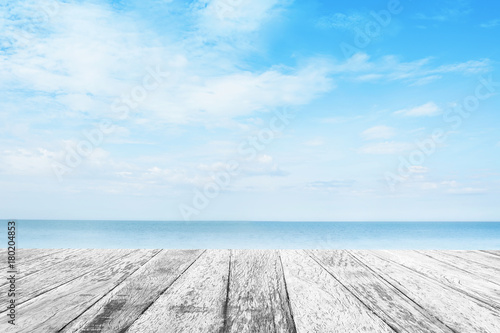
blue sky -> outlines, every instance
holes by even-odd
[[[493,1],[352,1],[348,2],[275,0],[155,1],[45,1],[3,2],[0,38],[0,197],[3,218],[81,219],[232,220],[395,220],[498,220],[500,216],[500,134],[499,61],[500,5]]]

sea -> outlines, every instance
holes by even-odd
[[[151,249],[155,248],[176,249],[405,249],[476,250],[483,249],[500,250],[500,222],[317,222],[211,221],[188,222],[180,221],[126,221],[94,220],[16,220],[16,247],[21,248],[136,248]],[[1,236],[7,245],[7,219],[0,231]]]

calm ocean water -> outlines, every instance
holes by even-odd
[[[294,249],[298,248],[349,249],[500,249],[500,222],[328,222],[192,222],[138,221],[78,221],[18,220],[18,247],[25,248],[182,248],[186,249],[197,248],[259,248]],[[6,224],[1,228],[2,239],[6,239]]]

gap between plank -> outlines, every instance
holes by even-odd
[[[93,272],[94,271],[90,270],[89,271],[79,276],[73,278],[61,284],[47,290],[27,300],[18,303],[18,306],[25,303],[29,302],[49,292],[65,285],[74,281],[75,280],[87,275]],[[127,254],[125,254],[121,257],[115,259],[110,262],[112,263],[125,257],[139,250],[135,250]],[[1,312],[0,310],[0,314],[7,311],[8,310],[2,310]]]
[[[403,265],[399,263],[388,258],[382,257],[374,253],[375,256],[384,261],[397,265],[418,275],[425,279],[430,280],[442,286],[450,289],[454,291],[472,299],[480,306],[488,308],[490,310],[497,311],[500,309],[496,306],[494,306],[474,295],[470,294],[466,291],[444,283],[431,276],[428,276],[412,268]]]
[[[223,333],[227,332],[228,327],[227,324],[227,316],[229,300],[230,288],[231,270],[232,254],[232,250],[229,250],[228,274],[226,289],[226,297],[224,306],[223,311],[223,324],[222,331]]]
[[[135,320],[126,327],[125,327],[118,333],[123,333],[127,332],[132,325],[153,305],[177,280],[203,255],[206,251],[207,250],[203,250],[189,265],[189,266],[184,269],[155,299],[139,314]]]
[[[124,282],[138,270],[143,267],[151,260],[164,250],[160,250],[149,259],[142,265],[132,272],[125,278],[119,283],[118,283],[101,297],[91,304],[78,315],[66,324],[60,329],[56,332],[58,333],[62,332],[64,329],[72,323],[79,318],[87,311],[110,293]]]
[[[491,280],[483,277],[476,274],[472,271],[469,271],[465,269],[458,267],[453,264],[439,259],[427,254],[427,253],[419,251],[415,251],[415,252],[426,256],[434,260],[456,269],[460,270],[483,280],[488,281],[494,284],[500,285],[500,283]]]
[[[364,267],[365,267],[377,276],[390,285],[394,288],[405,297],[412,303],[415,304],[420,311],[425,317],[429,316],[437,321],[453,332],[456,333],[461,333],[448,325],[428,311],[422,306],[417,302],[410,297],[404,292],[394,284],[388,280],[380,274],[374,270],[368,265],[356,256],[348,251],[346,251],[352,258]]]
[[[289,309],[292,325],[292,333],[297,333],[297,331],[294,317],[288,290],[283,264],[281,256],[281,251],[276,251],[278,252],[278,256],[280,261],[282,274],[285,291],[287,302],[287,304]]]
[[[305,251],[308,256],[312,259],[324,270],[331,276],[344,288],[362,304],[367,309],[383,322],[393,331],[397,333],[399,333],[399,330],[385,320],[383,318],[364,302],[352,291],[327,269],[326,269],[320,261],[313,255],[307,251]]]

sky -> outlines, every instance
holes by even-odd
[[[1,1],[0,46],[0,217],[20,219],[228,220],[304,221],[500,221],[500,70],[500,4],[496,1],[384,1],[252,0],[30,1]]]

